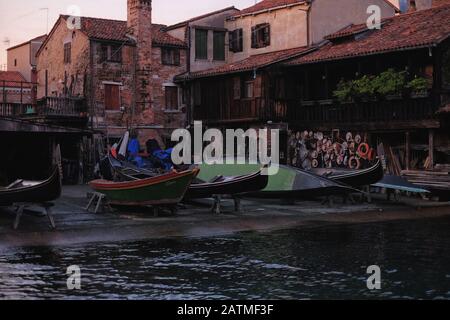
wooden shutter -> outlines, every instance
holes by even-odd
[[[237,47],[238,47],[236,51],[237,52],[242,52],[243,50],[243,29],[238,29],[237,36]]]
[[[207,49],[208,51],[207,42],[208,34],[208,30],[196,29],[195,32],[195,38],[196,44],[195,42],[196,54],[196,59],[206,59],[208,58]]]
[[[258,75],[255,80],[254,83],[254,97],[257,98],[261,97],[262,95],[262,79],[261,75]]]
[[[270,24],[268,24],[264,26],[263,31],[263,42],[265,46],[269,46],[270,44]]]
[[[240,77],[237,77],[233,78],[233,94],[234,100],[238,100],[241,99],[241,79]]]
[[[168,87],[165,87],[166,106],[166,110],[178,110],[178,87],[166,86]]]
[[[252,27],[251,42],[251,46],[252,48],[256,48],[258,47],[257,44],[257,27]]]
[[[180,64],[180,50],[178,49],[173,49],[174,59],[174,65],[179,66]]]
[[[121,105],[120,100],[120,87],[119,85],[115,85],[105,84],[105,109],[108,110],[120,110]]]
[[[229,50],[232,52],[236,52],[235,46],[236,40],[235,41],[236,30],[234,31],[229,32]]]

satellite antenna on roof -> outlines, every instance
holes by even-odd
[[[48,34],[49,28],[49,8],[45,7],[46,8],[39,8],[40,12],[41,11],[45,10],[46,12],[46,16],[47,20],[46,25],[46,34]]]

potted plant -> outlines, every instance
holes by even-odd
[[[406,87],[409,91],[412,98],[426,97],[428,96],[429,82],[426,78],[416,76],[416,77],[407,84]]]

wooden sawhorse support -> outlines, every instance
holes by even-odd
[[[96,192],[94,192],[85,210],[89,212],[91,207],[95,202],[97,200],[94,212],[93,213],[97,214],[102,204],[108,206],[109,208],[106,197],[104,194]]]
[[[220,195],[216,195],[214,196],[213,197],[214,201],[211,211],[216,214],[221,214],[221,208],[222,196]],[[237,196],[233,196],[232,198],[234,202],[234,208],[236,213],[241,213],[242,211],[242,207],[241,198]]]
[[[55,205],[52,203],[33,203],[35,204],[29,203],[15,203],[17,204],[13,204],[17,207],[16,214],[16,216],[13,227],[15,231],[19,228],[20,220],[26,207],[33,206],[33,205],[41,207],[45,209],[45,213],[49,221],[49,222],[51,229],[55,230],[56,228],[56,224],[55,224],[51,208]]]

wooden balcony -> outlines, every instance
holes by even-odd
[[[436,117],[439,104],[433,97],[423,97],[421,98],[413,98],[363,102],[342,104],[336,103],[332,101],[302,102],[298,102],[292,101],[288,103],[288,115],[289,123],[306,128],[311,128],[323,130],[345,128],[343,129],[353,128],[374,130],[383,129],[422,128],[435,128],[439,127],[439,122]]]
[[[0,102],[0,116],[14,118],[27,119],[39,122],[66,125],[70,125],[74,124],[77,127],[87,124],[88,118],[88,111],[85,99],[79,98],[48,97],[38,101],[37,104],[5,103]]]

